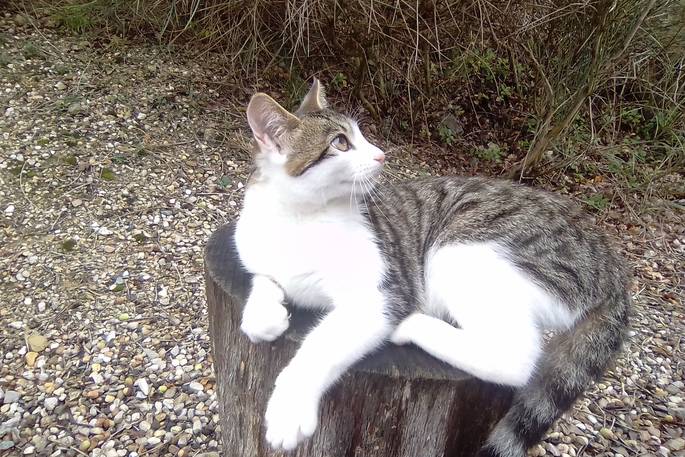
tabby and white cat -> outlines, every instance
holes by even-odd
[[[629,277],[624,261],[610,248],[607,240],[573,204],[557,195],[498,180],[458,177],[430,178],[371,188],[384,163],[384,153],[365,139],[355,120],[329,109],[317,80],[294,115],[263,93],[253,95],[246,112],[254,136],[256,171],[248,186],[234,239],[244,267],[255,275],[240,329],[254,342],[275,340],[289,325],[284,299],[302,307],[328,311],[318,325],[307,335],[294,358],[278,377],[265,414],[267,440],[273,448],[292,449],[316,430],[320,397],[350,366],[388,340],[397,344],[414,343],[434,356],[481,379],[517,387],[513,407],[497,425],[479,454],[483,456],[519,457],[542,438],[547,429],[605,369],[624,341],[630,304]],[[558,333],[547,345],[543,344],[542,333],[550,328]]]

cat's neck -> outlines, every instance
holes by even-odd
[[[327,199],[325,195],[320,195],[303,197],[290,192],[269,182],[258,182],[247,187],[245,196],[246,206],[249,200],[251,207],[258,207],[265,211],[269,211],[273,216],[281,218],[304,219],[317,219],[334,217],[355,218],[362,217],[363,203],[358,196],[352,196]]]

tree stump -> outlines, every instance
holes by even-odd
[[[388,344],[352,367],[321,401],[318,430],[288,456],[304,457],[469,457],[478,450],[497,421],[503,416],[511,403],[512,390],[478,380],[441,362],[415,347]],[[289,308],[292,314],[290,328],[282,337],[272,343],[253,344],[240,331],[241,311],[250,289],[250,275],[243,269],[236,251],[233,237],[234,225],[230,224],[219,229],[209,240],[205,254],[206,282],[210,329],[220,411],[221,434],[225,456],[257,457],[285,455],[271,450],[265,440],[263,417],[276,377],[294,355],[302,339],[315,322],[316,316],[302,310]]]

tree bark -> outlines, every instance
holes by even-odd
[[[389,344],[354,366],[322,399],[318,428],[313,437],[307,440],[288,456],[309,457],[466,457],[474,454],[482,444],[493,426],[505,413],[511,402],[512,390],[478,380],[441,362],[412,346],[400,347]],[[252,344],[239,330],[241,311],[250,288],[250,276],[241,266],[233,242],[234,225],[227,225],[218,230],[209,240],[205,255],[206,280],[210,327],[220,410],[221,437],[225,456],[257,457],[287,455],[271,451],[264,439],[263,415],[276,377],[294,355],[303,337],[317,319],[312,314],[292,308],[291,325],[286,334],[273,343]]]

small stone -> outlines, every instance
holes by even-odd
[[[183,447],[187,445],[189,441],[190,436],[184,433],[180,436],[179,437],[177,442],[178,446]]]
[[[32,367],[35,365],[35,362],[39,354],[36,352],[31,351],[26,353],[25,358],[25,359],[27,366]]]
[[[37,452],[40,453],[47,447],[48,441],[45,437],[38,435],[34,435],[32,439],[31,438],[31,443],[34,445]]]
[[[551,453],[554,457],[560,457],[561,454],[560,453],[557,448],[553,444],[549,443],[545,443],[545,449]]]
[[[586,446],[589,444],[589,440],[586,436],[578,435],[573,437],[573,443],[574,443],[579,446]]]
[[[11,390],[9,390],[5,392],[3,402],[5,404],[9,404],[17,402],[20,398],[20,396],[18,392]]]
[[[148,396],[150,391],[150,388],[148,383],[146,379],[144,378],[139,378],[139,379],[135,381],[134,385],[138,388],[143,395]]]
[[[53,393],[56,387],[54,383],[52,382],[45,382],[43,386],[44,389],[46,393],[51,394]]]
[[[679,451],[685,449],[685,440],[681,437],[677,438],[674,438],[668,441],[664,444],[666,448],[667,448],[672,451]]]
[[[35,447],[32,445],[31,445],[24,448],[23,453],[25,455],[29,455],[34,453],[35,451]]]
[[[76,114],[80,113],[83,109],[82,104],[79,102],[75,102],[70,104],[67,108],[67,112],[70,114]]]
[[[95,399],[99,397],[100,393],[98,390],[91,390],[86,393],[86,397],[91,399]]]
[[[14,213],[15,209],[15,206],[10,204],[10,205],[7,206],[4,211],[5,215],[10,216]]]
[[[196,393],[202,392],[204,390],[204,386],[198,382],[194,382],[196,381],[189,383],[188,388],[189,388],[191,392]]]
[[[115,402],[113,401],[117,398],[109,393],[105,398],[105,402],[110,403]]]
[[[156,390],[162,394],[164,394],[167,390],[168,389],[166,385],[162,385]]]
[[[101,226],[95,226],[94,229],[96,233],[102,236],[108,236],[113,234],[113,232],[109,229],[107,227]]]
[[[681,422],[685,422],[685,408],[676,408],[671,411],[672,415],[679,419]]]
[[[66,89],[66,85],[61,81],[60,81],[56,83],[55,88],[61,91]]]
[[[158,445],[161,443],[161,439],[157,437],[151,437],[146,439],[146,446],[149,447],[153,447]]]
[[[600,435],[606,439],[610,440],[614,440],[616,437],[614,433],[611,429],[604,427],[599,430]]]
[[[55,408],[59,403],[59,399],[55,397],[49,397],[44,400],[44,404],[45,408],[49,411],[53,411]]]
[[[46,337],[42,335],[38,334],[32,334],[27,337],[27,342],[30,350],[38,353],[44,350],[48,345],[48,341]]]
[[[79,449],[84,452],[88,451],[91,446],[91,443],[89,439],[85,439],[83,440],[82,440],[79,446]]]
[[[8,440],[2,440],[4,441],[0,441],[0,451],[11,449],[15,445],[14,441]]]
[[[18,26],[23,26],[27,24],[28,22],[25,16],[21,14],[16,14],[14,17],[14,23]]]
[[[150,430],[151,429],[151,425],[149,422],[145,421],[141,421],[138,425],[138,426],[141,431],[146,432]]]
[[[130,317],[128,313],[121,313],[120,315],[119,313],[118,319],[121,321],[127,321],[131,318]]]

